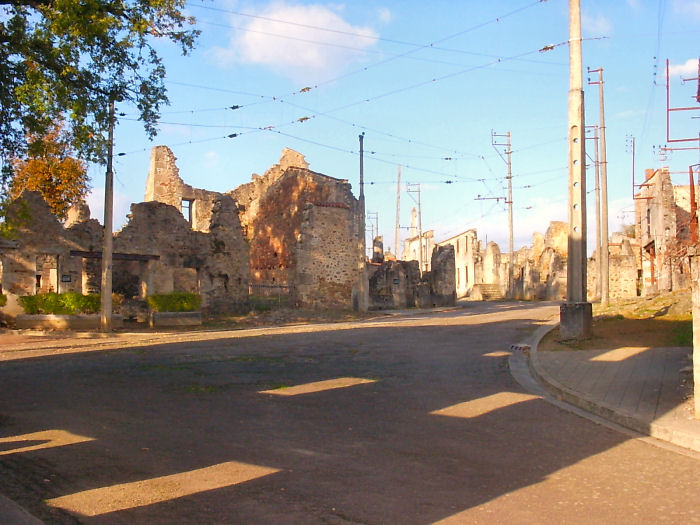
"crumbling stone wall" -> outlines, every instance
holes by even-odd
[[[0,278],[2,293],[17,296],[39,293],[53,292],[83,291],[83,273],[82,260],[78,257],[71,256],[71,250],[82,249],[85,236],[92,224],[84,231],[73,226],[67,230],[52,213],[40,194],[36,192],[26,191],[11,203],[7,216],[18,225],[15,247],[1,250],[2,266],[2,274]],[[101,242],[101,232],[93,232],[96,238],[90,242]]]
[[[296,246],[300,237],[305,205],[311,203],[334,206],[350,209],[357,205],[347,181],[333,178],[302,168],[290,167],[265,190],[254,205],[258,213],[251,217],[249,211],[244,212],[248,222],[247,234],[250,245],[250,266],[251,278],[256,282],[285,285],[294,285],[294,276],[296,272]],[[328,230],[327,235],[332,236],[335,232]]]
[[[455,253],[455,280],[457,297],[465,297],[470,294],[475,283],[482,282],[483,276],[477,281],[477,265],[481,266],[481,248],[480,243],[477,238],[477,233],[475,229],[471,229],[438,243],[438,246],[452,245]]]
[[[351,309],[353,305],[353,291],[358,281],[358,257],[361,252],[361,244],[357,234],[357,208],[339,204],[307,203],[304,208],[301,222],[299,226],[299,240],[295,247],[294,299],[298,306],[316,308]]]
[[[454,306],[456,302],[455,259],[454,247],[450,245],[444,246],[436,246],[433,251],[431,257],[430,287],[432,306]]]
[[[421,280],[418,261],[406,261],[386,260],[375,268],[369,267],[373,270],[369,280],[370,307],[374,309],[395,308],[404,308],[418,306],[418,286]]]
[[[180,176],[176,163],[176,158],[170,149],[166,146],[157,146],[152,148],[149,171],[147,176],[145,202],[155,201],[171,205],[185,215],[193,230],[208,232],[211,221],[213,204],[221,197],[219,193],[196,188],[184,183]]]
[[[224,310],[247,300],[248,288],[248,250],[238,222],[237,207],[230,197],[221,196],[213,205],[209,233],[192,230],[177,208],[163,203],[151,202],[132,205],[128,223],[114,235],[113,286],[143,298],[147,294],[189,291],[202,294],[204,309]],[[101,257],[103,227],[95,220],[89,218],[89,211],[85,205],[70,211],[65,227],[59,222],[38,193],[26,192],[10,206],[11,217],[20,213],[29,219],[19,227],[16,246],[1,251],[2,273],[0,277],[3,293],[18,296],[50,291],[63,292],[100,293]]]
[[[689,222],[689,192],[682,187],[673,187],[668,168],[662,168],[657,170],[646,170],[644,183],[635,199],[636,231],[636,238],[640,240],[642,248],[642,279],[641,294],[645,295],[688,287],[690,269],[687,253]]]
[[[118,280],[127,281],[126,276],[136,274],[143,287],[141,296],[177,291],[201,293],[202,297],[202,307],[206,310],[227,311],[248,299],[248,249],[239,226],[236,203],[229,197],[221,195],[213,204],[208,233],[192,230],[189,224],[175,207],[163,203],[147,202],[132,205],[128,223],[115,237],[113,250],[159,256],[155,260],[120,263],[115,262],[114,273]],[[154,231],[162,233],[154,235]]]

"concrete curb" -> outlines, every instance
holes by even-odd
[[[563,385],[551,376],[540,363],[538,352],[538,345],[545,336],[560,324],[556,322],[552,324],[540,327],[532,337],[532,345],[513,345],[511,349],[516,350],[518,346],[530,346],[526,349],[521,349],[527,358],[528,368],[531,374],[540,384],[543,388],[557,399],[631,430],[696,452],[700,452],[700,436],[675,427],[671,424],[657,421],[650,422],[642,420],[634,415],[617,410],[598,401],[591,399],[580,393],[574,391]]]
[[[44,522],[33,516],[15,502],[0,494],[0,522],[4,525],[43,525]]]

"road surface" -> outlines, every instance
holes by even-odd
[[[125,524],[279,523],[283,524],[578,523],[700,523],[700,461],[650,445],[562,410],[523,389],[509,374],[507,349],[524,339],[559,309],[553,304],[477,303],[458,310],[364,322],[209,335],[173,343],[110,350],[16,353],[0,364],[0,491],[48,523]]]

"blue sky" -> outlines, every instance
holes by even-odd
[[[408,227],[416,193],[406,193],[406,183],[420,184],[423,230],[434,229],[437,241],[475,227],[481,239],[495,240],[507,250],[506,165],[492,144],[492,134],[511,133],[512,148],[515,249],[530,243],[533,231],[545,232],[550,220],[567,220],[567,186],[568,2],[564,0],[453,1],[358,1],[339,3],[292,1],[189,1],[186,6],[202,33],[196,51],[185,58],[166,42],[156,44],[167,65],[170,106],[163,109],[159,136],[150,143],[130,107],[118,108],[123,114],[115,133],[115,152],[124,153],[115,163],[115,229],[124,223],[129,203],[142,201],[152,145],[169,145],[176,155],[182,179],[194,186],[222,192],[235,188],[278,161],[282,148],[290,147],[304,154],[312,170],[351,181],[356,196],[359,191],[359,134],[364,132],[367,213],[378,213],[378,226],[387,248],[394,249],[397,165],[402,164],[401,227]],[[645,169],[669,165],[676,184],[688,184],[688,165],[700,162],[698,151],[673,151],[663,161],[658,148],[666,145],[666,58],[671,62],[671,107],[696,106],[697,81],[681,81],[696,76],[700,51],[700,0],[582,0],[584,84],[587,67],[604,69],[610,216],[610,232],[633,220],[632,163],[628,135],[636,140],[636,182],[641,183]],[[700,110],[672,113],[671,138],[698,137]],[[102,220],[104,167],[91,165],[93,215]],[[598,124],[598,86],[585,84],[587,125]],[[589,171],[589,227],[594,223],[593,169]],[[667,144],[680,147],[697,146],[698,142]]]

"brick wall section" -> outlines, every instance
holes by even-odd
[[[296,271],[294,277],[294,298],[297,306],[316,308],[349,309],[353,308],[353,290],[358,284],[358,260],[361,254],[361,247],[356,232],[356,210],[350,207],[322,206],[309,203],[304,207],[300,227],[300,237],[296,247]]]

